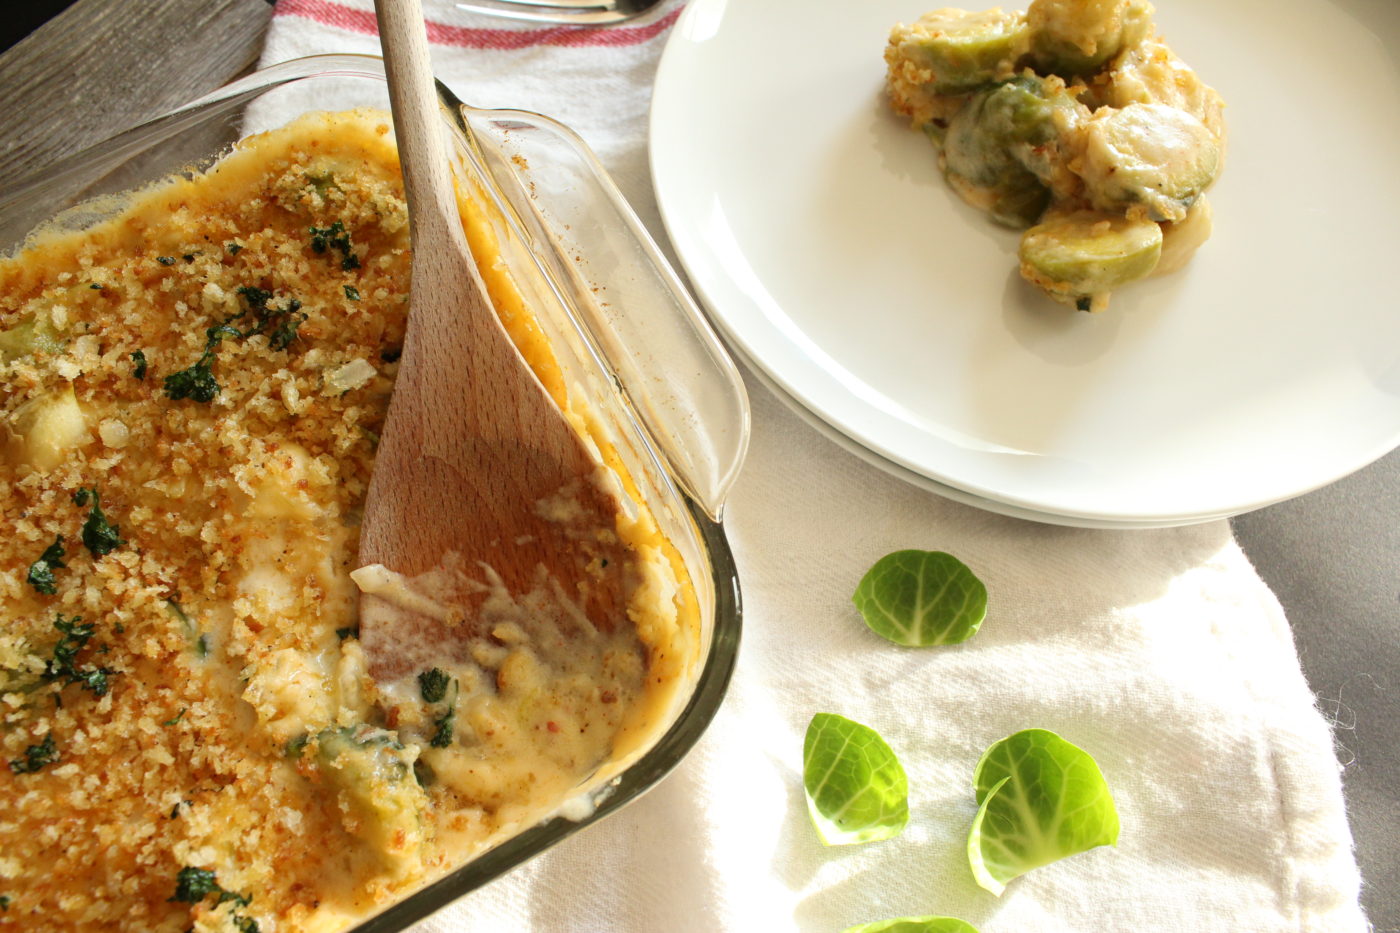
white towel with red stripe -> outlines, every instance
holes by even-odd
[[[754,442],[726,520],[745,594],[744,646],[730,693],[710,730],[683,764],[645,797],[424,922],[420,931],[583,933],[840,930],[857,923],[910,915],[952,915],[987,933],[1123,931],[1360,933],[1366,929],[1331,733],[1304,680],[1283,612],[1220,521],[1188,528],[1132,532],[1087,531],[1038,525],[981,512],[906,486],[836,448],[752,380]],[[646,121],[655,66],[683,5],[667,0],[641,19],[605,29],[527,26],[464,13],[443,0],[427,0],[435,71],[460,97],[478,106],[532,109],[568,123],[593,147],[657,239],[665,243],[646,168]],[[999,900],[974,885],[963,846],[973,813],[971,770],[987,744],[1028,726],[1052,729],[1094,754],[1113,789],[1123,826],[1120,844],[1064,860],[1014,881]],[[824,849],[808,824],[801,783],[802,733],[817,711],[837,712],[877,728],[900,755],[910,778],[911,822],[899,839],[868,845]],[[906,548],[952,551],[982,576],[992,596],[989,617],[977,637],[956,649],[900,652],[866,632],[849,598],[864,569],[885,553]],[[326,52],[379,52],[371,0],[279,0],[263,63]]]
[[[683,5],[669,1],[641,21],[604,28],[556,26],[513,27],[508,21],[466,14],[445,0],[422,0],[427,13],[431,53],[437,77],[447,83],[462,100],[477,107],[524,109],[559,119],[585,138],[652,231],[660,229],[647,167],[645,126],[657,60]],[[261,63],[265,65],[302,55],[347,52],[380,54],[372,0],[279,0]]]

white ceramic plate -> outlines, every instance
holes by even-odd
[[[728,341],[799,406],[891,468],[1009,513],[1075,524],[1129,526],[1186,523],[1235,514],[1310,490],[1360,468],[1400,443],[1400,105],[1400,3],[1380,0],[1158,0],[1157,23],[1174,49],[1226,97],[1231,137],[1228,165],[1212,192],[1216,233],[1185,271],[1120,290],[1104,315],[1074,312],[1048,302],[1021,282],[1014,266],[1018,237],[961,203],[942,181],[930,144],[889,113],[881,96],[884,42],[891,26],[939,5],[917,0],[691,0],[666,49],[658,72],[651,121],[652,172],[662,215],[686,271]]]
[[[800,404],[759,370],[755,370],[758,377],[772,391],[810,425],[839,446],[902,480],[960,503],[1024,520],[1098,529],[1135,529],[1176,526],[1183,523],[1179,518],[1160,521],[1140,520],[1120,521],[1111,519],[1053,515],[978,496],[899,466],[857,443]],[[1230,517],[1229,515],[1193,517],[1192,523]]]

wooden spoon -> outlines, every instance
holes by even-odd
[[[400,365],[368,492],[359,551],[359,565],[380,564],[408,578],[440,567],[450,551],[462,555],[469,570],[488,564],[514,595],[533,589],[542,565],[599,628],[610,631],[625,609],[620,576],[626,556],[614,536],[617,500],[596,482],[596,463],[512,343],[489,302],[465,237],[443,140],[443,116],[433,81],[420,0],[375,0],[409,211],[412,255],[409,322]],[[376,681],[393,681],[433,665],[432,660],[465,660],[465,639],[474,633],[469,610],[460,625],[397,609],[377,597],[362,597],[360,637]]]

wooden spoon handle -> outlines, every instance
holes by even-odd
[[[462,229],[441,130],[441,116],[420,0],[376,0],[375,5],[381,33],[381,46],[388,76],[394,123],[408,201],[412,207],[411,238],[415,257],[435,251],[427,246],[449,244],[463,254],[469,254]]]

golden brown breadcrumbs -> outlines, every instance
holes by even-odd
[[[248,726],[239,673],[280,648],[321,648],[354,619],[346,571],[404,326],[409,258],[405,207],[386,126],[339,126],[328,120],[320,129],[270,141],[255,160],[236,153],[211,172],[212,185],[181,180],[141,197],[134,211],[82,236],[52,236],[0,265],[0,330],[36,323],[64,344],[62,352],[33,351],[6,363],[0,405],[6,419],[28,401],[70,380],[91,431],[51,470],[0,459],[0,601],[0,708],[4,764],[0,765],[0,928],[186,930],[280,917],[279,930],[291,929],[316,906],[316,889],[329,868],[362,877],[350,887],[366,908],[384,893],[372,866],[359,867],[341,812],[302,789],[280,746]],[[209,368],[220,389],[210,402],[169,398],[164,379],[200,361],[209,328],[231,318],[240,330],[253,330],[261,295],[271,314],[263,333],[220,340]],[[69,669],[108,672],[106,693],[53,674],[61,620],[94,626]],[[124,543],[97,557],[81,541],[91,507],[73,501],[81,488],[93,489]],[[226,903],[172,901],[185,866],[214,871]],[[60,534],[66,553],[50,596],[25,580],[31,566]],[[296,585],[259,591],[256,566],[271,559]],[[276,328],[296,333],[278,350]],[[57,760],[43,763],[49,739]]]

